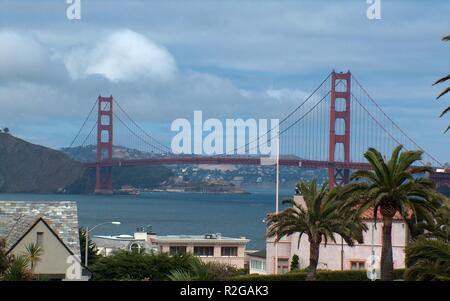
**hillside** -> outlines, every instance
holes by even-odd
[[[91,193],[94,191],[95,179],[95,169],[85,169],[82,164],[62,151],[55,150],[30,143],[9,134],[0,133],[0,192],[8,193],[55,193],[59,192],[72,193]],[[113,185],[116,189],[126,185],[142,188],[151,188],[158,187],[162,181],[166,181],[173,175],[169,168],[162,166],[144,166],[140,167],[132,167],[113,169]],[[87,151],[92,154],[92,149]]]
[[[71,159],[63,152],[30,143],[9,134],[0,133],[0,192],[20,192],[51,193],[56,192],[70,185],[80,178],[84,173],[84,168],[80,163]]]

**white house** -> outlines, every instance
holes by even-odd
[[[26,253],[26,246],[32,243],[36,244],[41,247],[42,251],[41,259],[37,264],[34,270],[34,274],[38,275],[41,279],[58,280],[87,280],[90,276],[89,270],[85,269],[80,260],[80,250],[78,226],[77,207],[75,202],[30,202],[0,201],[0,237],[6,240],[6,250],[7,254],[19,256]]]
[[[134,235],[104,236],[94,236],[93,241],[97,247],[100,254],[108,255],[115,250],[124,250],[143,249],[154,252],[167,253],[171,255],[190,253],[198,257],[205,262],[215,262],[227,264],[239,268],[244,268],[245,264],[245,252],[246,246],[249,240],[244,237],[236,238],[223,236],[218,233],[214,234],[196,235],[156,235],[155,233],[135,232]]]

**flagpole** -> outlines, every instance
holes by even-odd
[[[277,128],[276,149],[276,177],[276,188],[275,209],[275,213],[278,214],[279,212],[279,154],[280,150],[279,131],[279,124]],[[274,274],[278,274],[278,245],[275,239],[274,243],[275,251],[275,267]]]

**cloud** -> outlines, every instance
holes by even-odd
[[[49,54],[35,39],[29,36],[20,34],[14,31],[6,30],[0,30],[0,79],[10,80],[19,78],[22,79],[28,79],[37,78],[48,65],[49,59]]]
[[[439,41],[450,24],[446,14],[450,6],[449,1],[438,1],[432,6],[421,4],[410,5],[408,1],[383,2],[382,20],[371,21],[366,18],[367,3],[348,1],[297,1],[280,4],[276,1],[265,1],[256,5],[250,1],[222,1],[209,6],[202,1],[179,2],[175,7],[166,1],[139,2],[105,5],[104,1],[92,1],[84,3],[81,22],[68,22],[59,6],[47,2],[45,20],[35,17],[35,11],[44,4],[22,4],[11,1],[0,10],[0,24],[16,31],[14,39],[0,35],[0,103],[8,105],[8,109],[0,110],[0,121],[15,129],[26,126],[34,127],[33,136],[40,136],[43,143],[53,137],[57,146],[66,143],[56,131],[62,128],[68,133],[76,131],[97,95],[113,95],[139,123],[147,128],[157,125],[161,134],[167,133],[167,122],[180,117],[191,118],[193,110],[202,109],[206,118],[242,117],[267,118],[285,115],[306,96],[296,91],[312,91],[328,72],[350,70],[393,119],[422,145],[437,151],[437,157],[449,158],[448,152],[442,147],[443,131],[449,119],[436,117],[446,104],[432,100],[442,88],[430,84],[450,68],[447,58],[449,45]],[[48,132],[41,131],[42,125],[34,120],[48,120]],[[32,81],[34,85],[18,83],[22,81]]]
[[[90,75],[100,75],[113,82],[132,81],[143,79],[149,79],[153,81],[166,81],[172,79],[175,75],[177,69],[174,58],[167,50],[142,35],[129,30],[116,31],[101,39],[93,48],[83,47],[71,51],[65,60],[65,65],[71,77],[74,79],[84,78]]]

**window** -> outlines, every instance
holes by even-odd
[[[261,259],[251,259],[250,264],[251,269],[265,271],[266,269],[266,264],[265,260]]]
[[[210,246],[194,246],[194,255],[197,256],[214,256],[214,247]]]
[[[287,273],[289,270],[289,259],[278,259],[278,274],[280,274]]]
[[[185,246],[170,246],[169,250],[169,254],[172,256],[182,254],[186,254],[186,251],[187,247]]]
[[[137,243],[132,243],[130,246],[130,251],[134,252],[135,253],[139,253],[141,248],[141,246]]]
[[[40,247],[43,247],[43,237],[44,233],[42,232],[37,232],[36,237],[36,245]]]
[[[365,261],[350,261],[351,269],[352,270],[365,270]]]
[[[237,255],[237,247],[222,247],[221,250],[221,256],[236,257]]]

